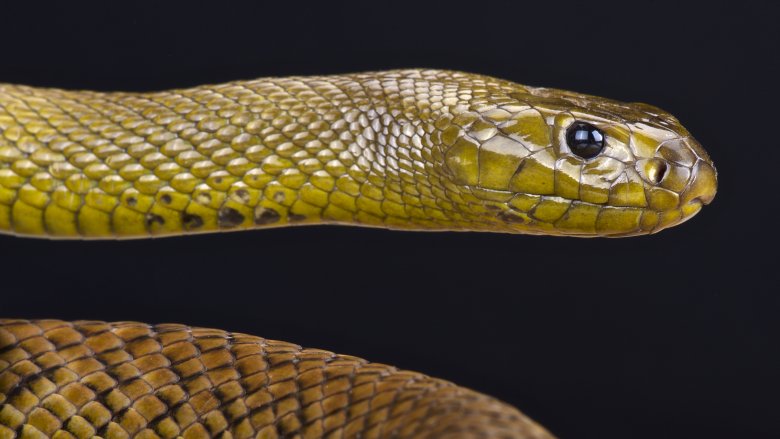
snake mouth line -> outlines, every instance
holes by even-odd
[[[536,232],[526,231],[524,233],[537,234],[545,234],[550,233],[551,228],[557,230],[556,223],[567,216],[572,208],[578,206],[592,207],[599,209],[598,217],[608,210],[613,211],[623,209],[636,212],[639,218],[644,218],[647,214],[658,219],[652,220],[657,223],[649,227],[642,225],[645,219],[640,219],[638,223],[632,227],[621,230],[604,230],[582,231],[558,229],[560,235],[576,237],[623,237],[657,233],[668,228],[681,224],[696,215],[710,200],[697,197],[675,208],[667,210],[656,210],[648,207],[626,206],[614,206],[607,204],[601,204],[578,200],[567,200],[557,197],[547,197],[551,199],[569,202],[569,206],[564,213],[552,222],[543,220],[536,217],[534,208],[527,211],[521,210],[507,203],[501,203],[502,208],[499,217],[502,221],[510,221],[507,217],[511,217],[513,222],[533,227],[541,227]]]

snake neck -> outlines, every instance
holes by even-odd
[[[137,237],[300,224],[345,223],[397,228],[456,228],[468,222],[457,202],[465,203],[463,187],[452,184],[442,164],[442,132],[436,127],[443,114],[454,111],[460,103],[458,73],[415,70],[359,75],[255,80],[154,93],[113,93],[79,92],[5,85],[0,90],[0,229],[25,235],[65,237]]]

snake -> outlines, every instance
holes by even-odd
[[[707,152],[671,114],[648,104],[622,102],[569,91],[524,85],[484,75],[436,69],[409,69],[337,75],[266,78],[154,92],[99,92],[0,84],[0,234],[53,239],[132,239],[301,225],[352,225],[414,231],[465,231],[584,237],[621,237],[652,234],[687,221],[713,200],[717,190],[717,172]],[[389,438],[553,438],[552,434],[509,404],[442,380],[353,357],[238,333],[182,325],[117,322],[4,319],[0,321],[0,438]]]

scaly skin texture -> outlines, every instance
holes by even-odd
[[[706,153],[671,115],[645,104],[627,104],[564,91],[530,87],[480,75],[434,70],[406,70],[334,76],[273,78],[153,93],[102,93],[0,85],[0,231],[22,235],[74,238],[140,237],[299,224],[336,223],[419,230],[470,230],[580,236],[623,236],[655,232],[688,219],[716,195],[716,172]],[[592,123],[605,133],[607,146],[599,156],[586,160],[572,154],[565,143],[565,130],[574,120]]]
[[[25,438],[186,438],[375,438],[495,438],[552,439],[551,435],[517,410],[488,396],[433,378],[356,358],[236,333],[171,324],[155,326],[129,322],[124,323],[0,320],[0,439]]]

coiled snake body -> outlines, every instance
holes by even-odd
[[[466,230],[580,236],[626,236],[656,232],[689,219],[716,195],[716,172],[707,154],[673,116],[647,104],[628,104],[566,91],[529,87],[485,76],[438,70],[404,70],[338,76],[273,78],[153,93],[105,93],[0,85],[0,232],[51,238],[134,238],[301,224],[350,224],[412,230]],[[510,406],[449,383],[352,358],[243,335],[174,325],[6,320],[0,323],[0,437],[276,437],[499,437],[542,438],[550,435]]]

